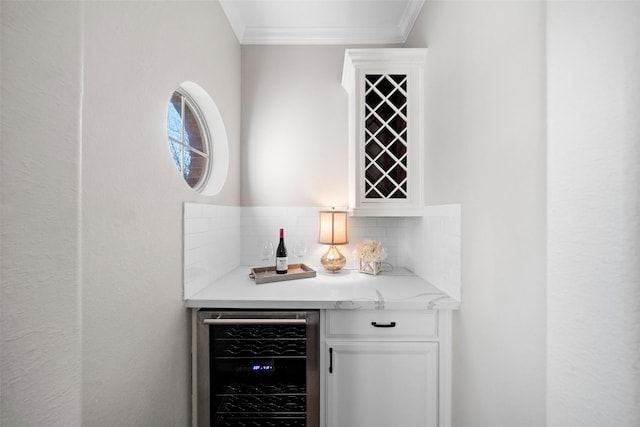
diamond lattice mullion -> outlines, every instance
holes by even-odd
[[[394,198],[407,198],[407,193],[406,189],[407,181],[407,175],[403,173],[403,177],[399,182],[395,176],[391,176],[391,173],[387,172],[376,163],[370,163],[367,168],[367,172],[365,178],[366,198],[381,198],[385,199]],[[406,171],[404,166],[399,164],[391,170],[395,170],[399,167]]]
[[[366,133],[372,137],[377,133],[383,128],[384,128],[386,124],[373,114],[365,118],[365,129]]]
[[[396,82],[388,78],[388,75],[382,75],[375,83],[374,88],[381,93],[386,95],[392,91],[394,87],[398,87],[397,86]]]
[[[380,117],[387,123],[391,123],[394,118],[398,116],[398,110],[394,106],[387,102],[375,110],[376,114]]]
[[[379,168],[380,168],[380,157],[385,154],[384,150],[373,156],[366,155],[366,160],[368,160],[368,162],[366,162],[365,167],[369,166],[369,164],[377,165],[375,166]]]
[[[384,130],[388,130],[392,132],[396,138],[402,138],[400,134],[395,128],[394,126],[390,126],[388,122],[383,119],[382,117],[377,114],[377,112],[373,112],[373,116],[378,122],[382,124],[376,132],[372,134],[372,137],[376,137],[380,132]],[[406,129],[406,120],[403,122],[404,126],[399,130],[403,133]]]
[[[391,98],[387,99],[387,103],[386,105],[390,106],[397,114],[401,116],[403,120],[407,121],[408,120],[406,114],[406,108],[407,106],[406,97],[403,97],[403,101],[401,102],[394,102]]]
[[[397,90],[404,95],[405,99],[407,97],[406,84],[406,75],[405,78],[402,82],[399,83],[395,81],[386,74],[383,79],[379,79],[379,83],[374,87],[382,97],[388,98],[390,94]]]
[[[386,77],[386,75],[382,74],[368,74],[367,76],[366,74],[367,82],[373,87],[375,87],[381,83]]]
[[[378,179],[365,179],[365,198],[374,198],[379,199],[387,197],[378,190],[377,185],[380,180],[385,177],[381,175]]]
[[[389,198],[389,196],[395,193],[398,189],[397,184],[392,180],[386,176],[378,182],[375,188],[379,193],[383,195],[383,198]]]
[[[402,85],[406,86],[406,82],[408,78],[409,77],[405,74],[390,74],[392,75],[387,75],[389,79],[393,80],[398,86],[402,86]]]
[[[365,198],[407,198],[407,193],[407,131],[407,75],[367,75],[365,89]]]
[[[386,149],[393,145],[394,142],[398,140],[398,136],[392,129],[386,128],[378,132],[375,138],[382,146]]]
[[[392,180],[400,185],[407,179],[407,169],[401,164],[396,164],[387,174]]]
[[[365,175],[365,179],[367,183],[378,191],[377,189],[380,184],[380,182],[386,178],[386,174],[377,164],[373,163],[367,167]],[[386,198],[386,194],[380,193],[381,198]]]
[[[401,78],[401,80],[400,81],[396,81],[392,78],[395,77],[393,76],[389,76],[390,78],[394,83],[398,91],[402,94],[405,99],[405,104],[408,97],[407,84],[407,77],[406,75],[402,75],[400,76],[395,76]]]
[[[393,143],[388,146],[388,150],[394,154],[401,162],[404,157],[406,164],[406,159],[408,151],[408,148],[404,140],[398,137]]]
[[[395,181],[390,179],[393,184],[388,190],[385,198],[389,199],[394,198],[398,199],[407,197],[406,184],[406,179],[399,183]]]
[[[386,198],[374,187],[370,187],[366,190],[365,194],[365,198],[370,199],[377,199]]]
[[[393,92],[387,93],[383,93],[377,88],[372,88],[376,93],[383,101],[379,103],[374,107],[368,104],[367,106],[375,110],[380,107],[380,105],[384,103],[391,106],[397,111],[402,114],[402,110],[407,104],[407,98],[406,93],[399,88],[395,88]],[[403,94],[404,102],[400,103],[402,105],[398,105],[390,99],[391,95],[397,90]],[[406,119],[406,115],[404,118]]]
[[[377,142],[378,141],[372,140],[365,145],[365,156],[372,161],[375,161],[375,157],[376,158],[386,149]]]
[[[399,131],[406,129],[407,123],[407,119],[406,114],[397,108],[393,107],[395,114],[388,118],[383,117],[378,110],[372,110],[371,113],[366,116],[365,119],[371,120],[372,116],[374,118],[385,126],[395,130],[396,132],[396,128],[400,128]],[[392,125],[391,123],[398,120],[402,122],[397,126]]]
[[[386,97],[382,96],[379,92],[375,91],[370,91],[365,98],[365,103],[367,110],[375,110],[377,109],[386,102]]]
[[[375,109],[379,107],[382,103],[386,102],[386,95],[377,89],[377,85],[384,79],[385,75],[367,75],[367,78],[365,92],[365,105],[370,108]],[[368,77],[377,77],[376,82],[371,82]],[[374,101],[375,105],[371,105],[369,101]]]
[[[397,156],[391,151],[384,147],[384,151],[377,156],[378,164],[381,164],[384,170],[389,170],[393,167],[396,167],[396,165],[400,165],[404,167],[402,164],[402,156],[400,157]]]

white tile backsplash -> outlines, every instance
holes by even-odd
[[[318,208],[300,207],[244,207],[242,214],[242,230],[241,234],[242,244],[242,264],[260,266],[262,262],[259,256],[260,247],[267,242],[272,242],[276,247],[279,239],[279,228],[285,228],[285,241],[288,247],[290,263],[298,262],[292,251],[295,240],[303,240],[307,247],[307,254],[300,261],[312,265],[314,256],[321,246],[317,244],[318,232]]]
[[[184,276],[185,298],[191,295],[240,265],[262,266],[259,254],[260,247],[267,241],[277,245],[279,228],[285,228],[285,239],[289,252],[290,263],[303,262],[315,268],[321,268],[319,260],[328,247],[318,243],[319,211],[327,208],[315,207],[235,207],[188,203],[184,204]],[[357,261],[353,254],[355,246],[362,240],[371,239],[382,242],[389,257],[384,261],[394,266],[405,266],[442,289],[454,298],[460,298],[460,236],[461,212],[460,205],[426,206],[424,217],[405,218],[401,217],[349,217],[348,230],[349,244],[339,247],[347,259],[347,268],[357,268]],[[302,259],[297,259],[292,251],[296,240],[304,240],[308,251]]]
[[[194,203],[184,203],[183,240],[184,256],[183,260],[184,276],[184,297],[187,298],[240,265],[241,253],[240,227],[241,223],[241,207],[211,205]]]
[[[314,207],[259,208],[243,208],[242,243],[242,265],[262,265],[259,256],[259,248],[266,242],[270,241],[276,246],[278,241],[278,231],[281,227],[285,229],[285,239],[289,252],[290,262],[303,262],[313,267],[320,267],[320,258],[329,246],[318,244],[319,211],[327,208]],[[338,247],[347,259],[347,268],[355,268],[357,264],[352,253],[357,243],[365,239],[374,239],[382,242],[389,256],[386,261],[393,265],[401,265],[402,257],[398,250],[399,246],[399,228],[404,226],[404,218],[378,218],[348,217],[348,238],[350,243]],[[304,240],[307,247],[307,254],[300,260],[295,257],[292,250],[296,240]]]
[[[434,284],[456,300],[461,301],[461,205],[457,204],[426,206],[422,222],[416,225],[415,229],[409,229],[406,237],[407,251],[407,267],[426,280]]]

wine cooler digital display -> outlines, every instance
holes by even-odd
[[[318,323],[319,315],[317,311],[294,312],[216,311],[199,311],[198,316],[199,331],[198,366],[199,395],[198,426],[230,427],[309,427],[318,425],[319,396],[318,385]]]

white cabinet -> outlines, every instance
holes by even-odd
[[[328,427],[387,427],[392,426],[415,427],[450,426],[450,312],[422,310],[329,310],[324,313],[324,425]]]
[[[334,342],[329,344],[331,353],[333,373],[329,374],[327,384],[327,426],[340,427],[381,427],[398,426],[433,427],[437,426],[437,343],[387,343],[383,342],[367,343],[352,342],[348,343]]]
[[[349,96],[349,208],[355,216],[422,216],[423,202],[424,99],[424,67],[427,49],[390,48],[386,49],[346,49],[345,56],[342,83]]]

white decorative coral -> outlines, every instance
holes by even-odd
[[[381,242],[372,240],[365,240],[357,244],[355,251],[356,257],[357,257],[366,262],[380,262],[386,259],[387,254],[383,247]]]

